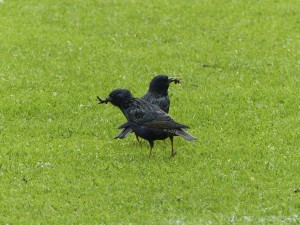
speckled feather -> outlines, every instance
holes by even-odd
[[[169,85],[170,84],[168,76],[164,75],[158,75],[152,79],[150,83],[148,92],[143,96],[140,99],[148,102],[152,104],[157,106],[165,112],[168,113],[169,111],[170,104],[170,100],[168,95],[168,91]],[[126,122],[117,128],[122,129],[124,130],[118,134],[114,139],[118,138],[120,139],[125,138],[128,134],[132,132],[128,122]],[[179,79],[175,79],[174,81],[175,83],[179,83]]]

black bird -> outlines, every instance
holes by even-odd
[[[169,78],[168,76],[164,75],[157,75],[152,79],[150,83],[148,92],[143,96],[140,99],[144,100],[153,104],[157,106],[165,112],[167,113],[169,112],[170,102],[168,94],[168,90],[170,83],[174,82],[175,84],[180,83],[180,79],[178,78]],[[121,139],[125,138],[128,134],[132,132],[132,130],[130,127],[128,121],[117,128],[122,129],[124,130],[118,134],[115,138],[116,140],[117,138]],[[137,134],[136,137],[139,142],[138,136]]]
[[[120,108],[120,109],[126,117],[128,121],[129,126],[136,134],[149,142],[150,148],[149,157],[151,155],[155,140],[163,140],[169,137],[171,141],[171,156],[174,156],[173,136],[180,136],[190,141],[197,139],[183,130],[189,128],[188,126],[175,122],[171,117],[157,106],[150,103],[141,99],[134,98],[129,90],[123,89],[116,89],[110,93],[108,97],[104,100],[103,100],[97,96],[99,100],[99,104],[111,102],[114,105]]]

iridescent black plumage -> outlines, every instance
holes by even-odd
[[[128,90],[124,89],[116,89],[110,93],[108,97],[104,100],[99,99],[100,103],[105,103],[110,102],[114,105],[120,108],[123,113],[127,119],[129,128],[133,130],[136,134],[149,142],[150,147],[150,151],[149,156],[151,155],[152,149],[154,145],[154,140],[163,140],[169,137],[171,141],[172,149],[171,157],[175,156],[174,155],[173,142],[173,136],[180,136],[190,141],[197,139],[183,130],[189,128],[188,126],[178,123],[175,121],[166,113],[157,106],[150,103],[141,99],[134,98]]]
[[[150,83],[148,92],[143,96],[139,99],[141,99],[150,103],[157,106],[165,112],[167,113],[169,112],[170,102],[168,94],[168,89],[171,82],[173,82],[176,84],[180,82],[181,81],[177,78],[169,78],[168,76],[164,75],[158,75],[152,79]],[[127,122],[118,127],[119,129],[123,129],[123,131],[118,134],[115,138],[124,139],[130,132],[131,134],[132,130]],[[136,133],[136,135],[138,141],[138,136]]]

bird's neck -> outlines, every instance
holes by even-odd
[[[126,109],[131,107],[132,103],[132,100],[134,100],[134,98],[130,98],[132,99],[127,99],[121,102],[119,106],[120,109],[122,110],[126,110]]]
[[[168,95],[168,90],[156,89],[150,88],[149,91],[150,92],[155,95],[159,96]]]

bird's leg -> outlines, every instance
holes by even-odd
[[[138,135],[135,134],[137,142],[140,144],[141,143],[139,139]]]
[[[171,147],[171,157],[174,157],[175,153],[174,151],[173,138],[175,137],[171,136],[170,135]]]
[[[152,153],[152,151],[154,144],[154,143],[151,139],[151,141],[148,141],[150,146],[149,157],[149,159]]]

